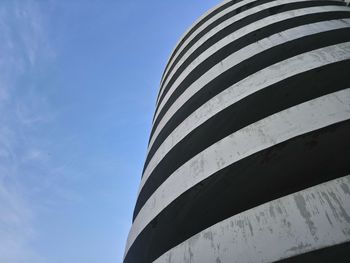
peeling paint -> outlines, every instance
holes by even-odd
[[[309,228],[311,234],[316,238],[316,237],[317,227],[316,229],[314,222],[310,219],[312,218],[311,214],[308,210],[306,202],[303,196],[299,194],[295,194],[294,197],[295,202],[298,208],[300,213],[305,220]]]
[[[272,262],[326,247],[350,241],[350,223],[348,216],[350,212],[350,197],[344,190],[344,183],[350,187],[349,176],[315,186],[305,190],[286,196],[251,209],[229,218],[210,227],[195,236],[199,237],[195,243],[191,242],[192,238],[175,247],[156,260],[155,263],[168,263],[169,259],[168,253],[172,252],[171,263],[193,262],[200,263],[225,262],[240,263],[259,262],[263,263]],[[250,234],[245,233],[250,225],[254,231],[254,235],[248,230]],[[280,210],[284,213],[275,213]]]
[[[349,223],[350,223],[350,217],[341,203],[337,197],[335,193],[330,191],[328,194],[329,194],[338,205],[338,207],[340,211],[340,216],[344,219]]]
[[[297,245],[299,246],[295,246],[287,250],[288,251],[290,251],[296,254],[300,254],[299,253],[304,251],[308,248],[312,246],[311,244],[305,244],[301,242],[301,243]]]
[[[322,197],[325,199],[328,204],[329,208],[330,207],[335,218],[339,221],[341,220],[336,209],[330,199],[328,195],[326,194],[328,193],[322,192],[321,193]]]
[[[236,162],[247,156],[276,144],[305,133],[324,127],[325,124],[330,125],[348,119],[349,115],[346,111],[349,107],[348,103],[344,104],[339,104],[335,97],[340,96],[346,101],[350,101],[350,89],[344,89],[295,106],[272,115],[266,118],[252,124],[224,138],[206,149],[183,165],[178,169],[155,191],[150,199],[143,206],[135,220],[130,233],[127,244],[127,251],[136,238],[149,222],[166,207],[179,196],[193,186],[217,172],[217,167],[215,164],[215,156],[220,155],[226,159],[226,165]],[[275,138],[272,140],[266,140],[260,137],[256,130],[264,127],[264,134]],[[197,172],[191,172],[191,163],[202,160],[203,168],[199,164],[200,169],[193,169]],[[157,202],[154,208],[151,202],[154,197]],[[241,156],[234,155],[238,148]],[[230,154],[233,154],[233,159],[229,159]]]
[[[331,226],[333,226],[333,224],[327,212],[325,212],[325,214],[327,218],[327,219]]]
[[[283,212],[280,206],[278,204],[277,208],[277,212],[278,210],[279,214],[283,214]]]
[[[271,205],[269,209],[270,213],[270,214],[273,218],[274,216],[275,218],[274,207]]]
[[[215,249],[215,245],[214,241],[213,234],[211,231],[206,231],[208,232],[204,232],[203,235],[204,238],[210,241],[211,245],[212,248]]]
[[[253,231],[253,227],[249,219],[247,219],[248,224],[251,234],[252,237],[254,235]]]
[[[344,192],[345,193],[349,195],[350,195],[350,190],[349,186],[345,183],[341,183],[341,185],[340,185],[342,189]]]

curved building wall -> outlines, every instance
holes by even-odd
[[[350,256],[350,37],[350,7],[344,1],[308,0],[239,0],[226,1],[209,11],[188,30],[178,43],[170,57],[162,77],[145,164],[133,217],[133,224],[127,240],[124,262],[165,262],[305,262],[337,262]]]

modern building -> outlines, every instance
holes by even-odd
[[[273,262],[350,262],[350,7],[344,1],[308,0],[237,0],[225,1],[205,14],[184,34],[171,55],[161,81],[145,165],[125,253],[124,263],[171,263],[190,262],[194,263]]]

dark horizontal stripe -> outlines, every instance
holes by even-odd
[[[146,160],[146,163],[143,170],[143,173],[151,157],[159,146],[171,132],[176,127],[193,112],[208,100],[235,83],[264,68],[281,61],[297,55],[306,52],[326,46],[348,41],[350,40],[350,28],[344,28],[346,29],[341,29],[324,32],[303,37],[274,47],[264,51],[242,62],[221,74],[206,85],[189,99],[169,120],[162,130],[159,135],[159,141],[157,142],[158,136],[155,141],[155,151],[151,148]],[[334,15],[338,17],[345,16],[349,17],[350,12],[331,12],[334,14],[324,14],[321,18],[328,19],[329,15]],[[301,21],[297,20],[295,22]]]
[[[283,21],[267,27],[263,29],[253,32],[245,37],[238,40],[234,43],[232,43],[233,49],[231,47],[227,47],[232,53],[245,46],[247,43],[250,44],[266,37],[272,34],[298,26],[306,24],[335,19],[348,18],[350,17],[350,12],[332,12],[324,14],[306,15],[305,17],[293,18],[292,21]],[[185,110],[180,110],[171,118],[169,120],[165,125],[156,138],[149,151],[144,165],[143,174],[149,162],[157,150],[164,141],[174,129],[196,109],[195,106],[198,104],[194,104]],[[225,57],[228,52],[224,51],[225,48],[221,50],[225,53]],[[154,131],[153,130],[150,137],[153,135]],[[216,58],[215,63],[218,62]],[[198,75],[199,73],[195,73]]]
[[[171,55],[165,68],[162,77],[163,77],[168,67],[170,62],[179,49],[188,38],[201,26],[210,19],[219,13],[223,11],[233,5],[243,0],[237,0],[235,1],[231,1],[227,3],[212,11],[211,13],[206,16],[191,28],[188,32],[181,40],[175,48]]]
[[[154,170],[139,194],[134,212],[134,220],[141,208],[158,187],[176,170],[187,161],[201,152],[210,146],[238,130],[280,111],[321,96],[350,87],[350,79],[349,74],[350,60],[346,60],[321,67],[293,76],[252,94],[228,107],[218,113],[188,134],[187,136],[172,148]]]
[[[259,20],[282,12],[310,7],[332,5],[345,5],[344,2],[330,1],[323,1],[310,1],[291,3],[281,5],[269,8],[258,12],[248,16],[228,26],[221,30],[211,37],[193,52],[179,68],[169,82],[165,88],[162,94],[156,107],[156,113],[158,109],[161,102],[168,91],[173,84],[179,76],[188,66],[192,62],[201,54],[210,47],[225,37],[229,35],[239,29],[245,26],[255,22]],[[210,66],[206,64],[206,71],[210,69],[214,64]],[[191,79],[191,76],[186,77]],[[219,59],[218,63],[222,59]],[[186,80],[182,81],[186,83]],[[155,118],[159,120],[159,117]]]
[[[200,64],[188,74],[186,78],[180,83],[171,95],[160,111],[152,127],[150,136],[152,137],[159,123],[171,106],[184,91],[194,82],[214,66],[219,63],[232,54],[245,47],[260,40],[285,30],[300,26],[323,21],[346,18],[349,18],[349,11],[339,12],[331,12],[312,14],[302,16],[288,19],[287,20],[278,22],[252,32],[234,41],[220,49]]]
[[[195,36],[186,46],[179,54],[172,64],[168,72],[163,78],[163,83],[165,82],[176,65],[179,61],[190,48],[206,34],[220,24],[234,16],[242,12],[257,6],[270,2],[274,1],[276,0],[265,0],[261,1],[255,1],[242,6],[226,14],[214,21],[210,24],[204,29]],[[230,25],[223,30],[226,31],[230,31]],[[248,19],[244,18],[243,20],[247,21]],[[160,103],[162,99],[162,97],[159,102]],[[183,70],[182,68],[181,73]]]
[[[340,244],[313,251],[283,260],[277,261],[277,263],[303,263],[301,262],[310,263],[328,263],[332,262],[341,263],[348,263],[350,260],[350,242]]]
[[[215,224],[239,213],[276,199],[333,179],[348,175],[350,171],[350,121],[344,121],[291,139],[245,158],[219,171],[193,187],[181,195],[161,212],[144,228],[130,248],[123,263],[151,262],[167,251],[183,242],[192,236]]]

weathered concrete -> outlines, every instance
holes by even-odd
[[[145,227],[161,211],[181,194],[217,171],[252,154],[302,134],[339,122],[350,119],[350,89],[346,89],[301,104],[270,116],[264,119],[246,127],[234,133],[211,146],[184,164],[161,185],[147,201],[139,213],[134,222],[128,237],[126,252],[128,250],[136,238]]]
[[[182,63],[188,58],[190,54],[194,51],[203,43],[212,36],[227,26],[247,16],[266,9],[280,5],[285,4],[291,2],[288,0],[277,0],[272,2],[261,5],[244,11],[236,15],[220,24],[216,27],[211,30],[193,45],[179,61],[172,71],[169,75],[168,80],[161,84],[161,86],[166,86],[171,78]],[[212,22],[223,16],[231,11],[236,9],[244,5],[255,1],[249,0],[247,1],[241,1],[231,7],[226,9],[215,16],[206,23],[201,26],[197,31],[197,32],[201,31]],[[182,45],[177,54],[181,52],[181,51],[197,34],[193,33]],[[161,88],[160,97],[164,91]],[[303,1],[307,1],[305,0],[298,0],[294,2]],[[175,60],[177,56],[174,56],[172,60]],[[164,73],[167,74],[168,70]]]
[[[133,217],[133,224],[128,237],[124,259],[124,263],[178,262],[269,262],[294,258],[304,260],[305,252],[319,260],[321,253],[338,258],[334,244],[343,249],[343,255],[350,255],[344,248],[350,248],[350,164],[348,160],[350,140],[347,135],[350,130],[350,81],[347,70],[350,64],[350,8],[340,1],[277,0],[259,1],[248,0],[236,1],[227,0],[202,16],[179,42],[170,59],[162,79],[148,151]]]
[[[150,142],[150,146],[153,143],[154,139],[160,131],[178,109],[190,98],[201,89],[204,85],[212,80],[223,72],[256,54],[280,44],[288,42],[292,40],[300,38],[304,36],[332,30],[333,29],[344,28],[349,27],[350,23],[348,19],[342,21],[336,20],[323,22],[297,27],[271,36],[261,41],[252,44],[231,55],[207,72],[191,85],[175,102],[169,109],[160,122]],[[149,164],[145,170],[141,182],[139,189],[140,190],[143,186],[154,168],[155,165]],[[336,9],[339,7],[329,7],[332,9]],[[301,12],[307,12],[304,10],[297,10]],[[311,13],[311,10],[307,11]]]
[[[348,8],[340,6],[325,6],[323,7],[313,7],[290,11],[268,17],[248,26],[244,27],[216,43],[213,47],[204,52],[192,62],[175,82],[164,98],[157,111],[155,118],[158,116],[159,112],[176,88],[189,73],[202,62],[218,50],[230,43],[234,40],[244,36],[250,32],[257,30],[271,24],[291,18],[309,14],[322,13],[330,11],[350,11]],[[221,73],[222,73],[220,64],[225,62],[221,61],[215,68],[208,72],[190,86],[186,94],[182,94],[170,108],[160,121],[159,124],[151,138],[149,147],[151,147],[156,137],[172,115],[190,98],[184,97],[190,95],[190,96],[198,91],[202,87]],[[248,58],[256,53],[255,52],[249,53],[250,48],[239,50],[239,53],[245,54],[247,59]],[[237,51],[224,61],[229,61],[235,58]],[[276,44],[269,47],[271,48],[279,43],[278,41]],[[294,36],[293,40],[299,36]],[[251,49],[255,45],[250,45]],[[233,66],[232,61],[229,65]],[[328,30],[324,28],[323,30]]]
[[[241,1],[227,8],[214,16],[201,25],[201,26],[186,39],[187,40],[182,42],[182,41],[183,38],[191,29],[194,26],[209,14],[215,10],[231,0],[227,1],[225,1],[213,8],[207,12],[196,21],[183,35],[175,46],[175,49],[180,43],[181,41],[182,43],[180,48],[178,49],[176,53],[171,60],[169,59],[167,64],[169,64],[169,68],[165,71],[162,79],[160,85],[162,87],[164,83],[164,76],[169,73],[168,72],[170,67],[173,62],[178,56],[184,48],[195,36],[213,22],[230,12],[242,6],[253,2],[257,0],[247,0]],[[159,92],[159,97],[162,95],[163,91],[161,88]]]
[[[239,38],[253,31],[266,26],[277,22],[286,20],[290,18],[296,17],[308,14],[325,12],[334,11],[349,11],[349,8],[342,6],[323,6],[321,7],[312,7],[289,11],[270,16],[266,18],[260,20],[254,23],[244,27],[236,31],[232,34],[219,41],[213,46],[204,52],[194,61],[187,68],[176,80],[160,104],[155,116],[156,119],[160,111],[164,105],[176,88],[189,73],[197,66],[207,58],[215,52],[230,43],[235,39]],[[203,85],[207,76],[203,76],[203,79],[196,81]],[[217,73],[222,71],[215,70],[208,74],[212,75],[215,71]],[[306,0],[298,0],[292,2],[302,2]],[[183,100],[183,96],[177,100],[179,101]],[[198,44],[202,44],[204,42],[198,42]],[[250,53],[246,53],[247,57]]]
[[[328,182],[270,202],[246,211],[216,224],[192,237],[163,255],[154,262],[158,263],[181,263],[185,262],[198,263],[216,262],[225,263],[272,262],[318,249],[350,241],[350,175],[342,178]]]
[[[147,166],[144,176],[145,178],[140,186],[140,192],[149,175],[169,151],[187,135],[194,129],[219,112],[231,105],[251,94],[291,76],[319,67],[342,60],[350,59],[350,43],[343,43],[334,46],[323,48],[302,54],[276,64],[264,69],[249,77],[235,84],[210,100],[200,107],[181,123],[167,138],[158,149]],[[335,22],[334,25],[339,24],[350,24],[350,19],[346,19],[348,20]]]

